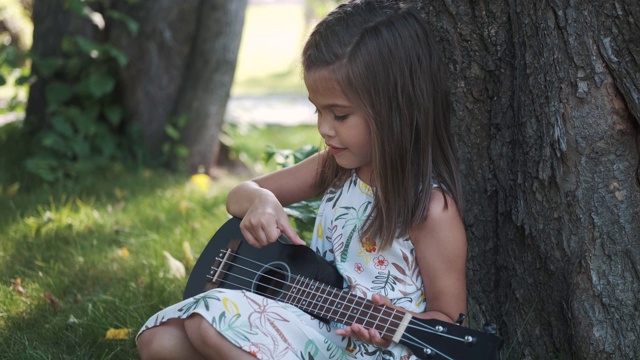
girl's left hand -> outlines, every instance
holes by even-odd
[[[359,324],[353,324],[350,326],[336,330],[336,334],[340,336],[350,337],[382,348],[387,348],[391,345],[392,341],[381,338],[379,332],[374,329],[366,329]],[[396,307],[391,302],[389,298],[379,294],[373,294],[372,299],[373,303],[380,306],[384,305],[392,307]]]

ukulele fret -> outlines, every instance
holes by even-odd
[[[301,288],[299,284],[301,277],[296,276],[295,279],[294,283],[291,284],[290,289],[286,296],[283,299],[284,302],[288,303],[297,307],[299,307],[298,301],[301,300],[301,295],[298,293]]]
[[[372,328],[377,330],[383,338],[398,340],[402,335],[411,317],[409,313],[399,311],[395,308],[384,306],[379,306],[368,300],[347,292],[338,290],[313,280],[297,277],[291,288],[290,293],[285,297],[285,301],[301,309],[321,318],[347,325],[357,323],[366,328]]]

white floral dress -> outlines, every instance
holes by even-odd
[[[194,313],[200,314],[233,343],[260,359],[416,359],[405,346],[394,344],[386,350],[354,340],[336,335],[335,331],[341,325],[323,323],[295,307],[248,292],[218,288],[195,296],[162,310],[150,318],[140,332],[173,318],[185,318]],[[423,312],[426,306],[421,277],[415,258],[413,245],[408,238],[398,238],[389,249],[381,253],[374,238],[359,239],[359,230],[370,211],[373,199],[372,189],[354,174],[339,189],[330,189],[323,197],[316,221],[311,247],[336,266],[345,279],[345,285],[355,294],[367,298],[376,293],[389,297],[395,305],[417,312]]]

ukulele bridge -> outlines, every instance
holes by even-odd
[[[210,269],[204,289],[206,291],[219,287],[224,273],[225,274],[226,270],[229,265],[230,258],[234,256],[241,242],[241,240],[234,239],[229,242],[226,248],[221,250],[219,255],[216,258]]]

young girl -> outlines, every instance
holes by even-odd
[[[317,127],[327,146],[325,150],[294,166],[240,184],[229,193],[227,207],[230,214],[242,218],[241,229],[247,241],[257,248],[272,244],[283,232],[294,244],[305,245],[290,224],[282,207],[324,193],[315,226],[311,247],[335,265],[351,291],[378,304],[402,308],[419,318],[432,318],[453,322],[466,310],[466,238],[461,217],[462,202],[455,150],[449,128],[449,107],[444,68],[431,35],[416,8],[386,0],[353,0],[339,6],[317,25],[303,49],[304,79],[310,99],[317,109]],[[140,332],[137,342],[142,359],[241,359],[257,357],[261,359],[404,359],[415,358],[406,347],[381,338],[378,331],[355,324],[325,324],[290,305],[239,290],[214,289],[165,309],[152,317]]]

